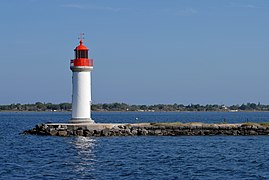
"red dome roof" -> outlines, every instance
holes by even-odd
[[[88,50],[88,48],[87,47],[83,45],[83,41],[81,39],[80,41],[80,45],[75,48],[75,50]]]

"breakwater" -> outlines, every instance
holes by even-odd
[[[97,124],[99,123],[91,124],[68,124],[63,123],[61,124],[38,124],[35,128],[28,130],[24,131],[23,134],[41,135],[62,136],[83,136],[87,137],[116,136],[175,136],[201,136],[224,135],[231,135],[235,136],[246,135],[269,135],[269,125],[266,123],[254,123],[232,124],[214,124],[192,123],[148,123],[126,124]]]

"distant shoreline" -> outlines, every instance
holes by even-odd
[[[94,112],[265,112],[269,111],[269,105],[264,105],[259,103],[257,104],[253,103],[249,103],[238,105],[230,105],[230,106],[222,104],[221,105],[215,104],[208,104],[204,105],[196,104],[191,104],[187,105],[181,104],[166,104],[144,105],[132,105],[124,103],[120,103],[114,102],[116,103],[91,104],[91,110]],[[71,111],[72,107],[72,103],[62,103],[58,104],[37,102],[33,104],[19,104],[21,103],[6,105],[0,105],[0,112],[4,111],[19,112],[29,112],[27,111],[34,112],[66,112]]]
[[[228,113],[232,113],[249,112],[259,112],[257,113],[265,112],[269,112],[269,111],[238,111],[234,112],[230,111],[91,111],[95,113],[101,112],[99,113],[108,113],[113,112],[111,113],[122,112],[129,112],[146,113],[160,113],[164,112],[165,114],[165,112],[182,113],[186,112],[189,113],[193,113],[210,112],[217,112]],[[71,114],[71,111],[7,111],[9,110],[5,111],[1,111],[0,109],[0,113],[3,112],[17,113],[22,112],[30,112],[28,113],[34,112],[38,113],[47,112],[57,113],[61,112],[63,113],[70,112]]]

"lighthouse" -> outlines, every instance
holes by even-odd
[[[75,53],[75,59],[70,60],[70,68],[72,71],[72,117],[70,121],[68,122],[73,123],[94,123],[94,122],[91,118],[91,72],[93,69],[93,60],[88,58],[88,49],[87,47],[83,45],[83,38],[80,38],[80,41],[78,46],[74,49]]]

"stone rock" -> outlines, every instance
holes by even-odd
[[[119,136],[142,135],[177,136],[187,135],[189,136],[220,135],[231,135],[235,136],[240,135],[269,135],[269,126],[262,126],[258,124],[195,124],[185,124],[178,126],[174,126],[170,125],[166,126],[160,125],[151,125],[148,123],[144,123],[142,124],[126,124],[110,126],[84,126],[76,125],[54,124],[39,124],[35,126],[35,128],[23,132],[23,134],[45,135],[72,136]]]
[[[71,136],[74,135],[74,131],[66,129],[68,130],[66,130],[67,132],[67,136]]]
[[[77,135],[79,136],[83,136],[83,130],[82,129],[78,129],[76,132]]]
[[[149,132],[145,129],[142,129],[141,134],[143,135],[147,135],[148,133]]]
[[[76,131],[78,128],[77,126],[68,126],[67,129],[70,130]]]
[[[148,131],[148,135],[154,135],[155,131],[151,129],[148,129],[150,130],[146,130]]]
[[[131,131],[128,127],[128,129],[125,129],[125,133],[129,135],[131,135]]]
[[[137,135],[137,130],[134,129],[131,131],[132,135]]]
[[[58,135],[61,136],[67,136],[67,131],[58,131]]]
[[[86,130],[85,129],[84,134],[86,137],[92,136],[94,132],[91,130]]]
[[[57,131],[54,129],[53,129],[49,131],[49,134],[52,136],[56,136],[58,132],[59,131]],[[63,132],[64,132],[64,131],[63,130]]]
[[[66,129],[67,129],[67,126],[65,125],[61,125],[61,128]]]
[[[101,134],[99,130],[94,130],[94,131],[93,135],[98,137],[98,136],[102,135]]]
[[[107,129],[103,129],[101,132],[101,135],[104,136],[109,136],[110,132],[110,129],[106,128]]]
[[[257,135],[257,132],[253,130],[250,130],[248,134],[251,135]]]
[[[44,129],[48,129],[48,125],[46,124],[44,124]]]

